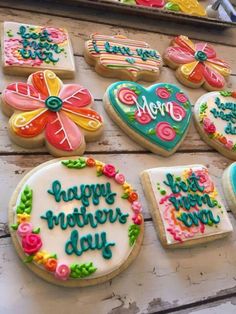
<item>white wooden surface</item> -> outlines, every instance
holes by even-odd
[[[109,119],[104,111],[101,99],[107,86],[116,80],[103,78],[96,74],[92,68],[85,63],[83,56],[83,44],[90,33],[98,31],[105,34],[113,34],[120,33],[132,38],[149,42],[162,53],[167,46],[173,35],[182,33],[196,39],[207,40],[214,44],[219,55],[231,63],[233,72],[227,86],[236,88],[236,30],[230,29],[222,33],[218,30],[207,30],[203,28],[162,22],[95,11],[74,6],[59,4],[55,7],[51,2],[12,1],[0,1],[0,22],[5,20],[62,26],[68,29],[72,38],[77,69],[76,81],[90,89],[96,99],[95,107],[104,117],[106,124],[104,136],[96,143],[89,143],[86,153],[106,162],[111,161],[124,172],[129,174],[129,181],[137,187],[143,203],[146,229],[144,242],[140,255],[129,269],[108,283],[90,288],[72,290],[53,286],[36,277],[19,260],[12,246],[7,226],[7,207],[9,199],[16,185],[27,171],[41,163],[52,158],[42,149],[29,151],[12,144],[7,136],[7,118],[0,113],[0,277],[0,314],[27,313],[43,314],[60,313],[103,314],[170,313],[174,311],[178,313],[195,313],[199,314],[224,313],[236,313],[236,231],[231,237],[206,245],[186,250],[167,251],[162,248],[157,238],[138,176],[139,172],[149,167],[200,163],[205,164],[214,178],[222,196],[220,181],[223,170],[231,161],[215,152],[202,141],[192,124],[189,133],[176,154],[168,158],[159,157],[147,152],[131,140]],[[162,82],[177,83],[172,71],[164,66],[161,77]],[[9,82],[26,79],[4,76],[0,69],[0,93]],[[193,90],[181,87],[188,93],[193,104],[199,96],[205,93],[203,89]],[[230,212],[231,219],[236,230],[236,221]]]

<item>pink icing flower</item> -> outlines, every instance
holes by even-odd
[[[156,7],[160,8],[164,7],[165,3],[165,1],[163,0],[136,0],[136,3],[139,5],[152,7]]]
[[[176,98],[179,102],[184,103],[188,101],[188,99],[184,93],[176,93],[175,98],[176,96]]]
[[[115,176],[115,181],[119,184],[123,185],[125,182],[125,176],[123,174],[119,173],[118,172]]]
[[[67,35],[65,31],[61,28],[45,27],[47,28],[43,28],[43,30],[47,30],[48,34],[49,34],[49,38],[53,40],[53,43],[58,44],[64,43],[67,39]]]
[[[132,203],[132,210],[133,210],[135,214],[139,214],[142,210],[142,207],[140,203],[141,202],[135,201]]]
[[[168,122],[159,122],[156,127],[156,133],[157,137],[158,137],[164,141],[172,141],[174,140],[176,136],[176,132],[175,131]]]
[[[116,175],[116,171],[114,166],[110,164],[106,164],[103,168],[103,169],[102,171],[105,176],[110,177],[114,177]]]
[[[132,218],[132,219],[134,223],[134,224],[139,225],[143,224],[142,223],[142,215],[140,214],[135,214]]]
[[[121,87],[123,88],[120,88],[117,95],[119,100],[124,104],[128,106],[132,106],[135,105],[135,101],[138,97],[138,95],[132,90],[126,87]]]
[[[214,189],[214,184],[211,180],[210,178],[207,170],[203,169],[204,170],[197,170],[194,172],[197,177],[199,177],[199,182],[200,186],[204,186],[205,189],[203,190],[207,193],[209,193],[213,191]]]
[[[38,138],[39,136],[44,137],[49,149],[60,151],[60,155],[64,156],[64,151],[71,154],[84,144],[84,132],[81,131],[80,128],[91,134],[99,130],[102,126],[102,118],[97,112],[87,107],[92,103],[92,96],[88,90],[77,84],[67,84],[63,85],[62,81],[50,70],[35,72],[29,76],[27,83],[13,83],[8,85],[2,94],[3,101],[12,109],[16,111],[11,118],[10,130],[14,135],[23,139],[27,139]]]
[[[145,124],[144,125],[149,123],[153,120],[152,119],[149,113],[147,112],[139,112],[138,109],[135,113],[135,120],[141,124]]]
[[[24,59],[21,55],[19,51],[22,47],[22,44],[19,39],[18,39],[11,38],[4,41],[4,50],[5,60],[6,64],[11,65],[20,65],[22,64],[32,66],[40,66],[43,61],[38,58],[37,57],[34,61],[32,58]]]
[[[183,120],[186,115],[186,112],[184,108],[180,105],[175,102],[172,102],[173,106],[173,113],[175,117],[178,120],[176,121],[180,121]]]
[[[224,61],[216,57],[216,53],[213,47],[207,43],[201,42],[195,44],[186,36],[181,35],[174,38],[171,46],[167,48],[163,57],[176,65],[178,73],[180,73],[184,78],[186,80],[191,83],[197,87],[201,85],[210,86],[210,89],[218,90],[223,88],[226,82],[225,78],[231,74],[231,70],[229,65]]]
[[[208,134],[212,134],[215,133],[216,129],[215,124],[214,126],[214,122],[213,124],[210,119],[206,118],[204,118],[203,121],[203,125],[204,129]]]
[[[225,145],[226,148],[230,150],[232,149],[234,145],[233,141],[230,140],[229,139]]]
[[[31,255],[39,251],[39,250],[42,246],[42,242],[40,237],[38,234],[28,233],[30,234],[26,234],[22,239],[22,247],[25,253]]]
[[[26,235],[31,233],[33,229],[33,227],[31,223],[27,222],[22,222],[24,223],[20,223],[19,227],[18,225],[17,233],[20,237],[24,237]]]
[[[71,272],[69,267],[65,264],[58,264],[55,273],[55,277],[60,280],[67,280],[69,278],[70,272]]]
[[[164,88],[160,87],[162,88],[157,88],[156,91],[157,96],[158,96],[163,99],[165,99],[169,98],[171,94],[170,93],[166,88]]]

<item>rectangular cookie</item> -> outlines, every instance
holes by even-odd
[[[187,166],[166,167],[149,169],[141,173],[141,179],[145,194],[150,204],[150,211],[162,245],[167,248],[180,248],[189,247],[196,244],[201,244],[227,236],[233,230],[228,215],[220,197],[214,184],[208,173],[208,169],[204,166],[200,165],[189,165]]]
[[[14,75],[27,75],[39,70],[47,69],[51,70],[60,76],[67,78],[74,77],[75,71],[75,67],[72,48],[67,30],[63,28],[57,28],[49,26],[38,26],[27,24],[11,22],[4,22],[2,26],[2,65],[4,73]]]

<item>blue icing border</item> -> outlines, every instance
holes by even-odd
[[[192,114],[191,107],[191,103],[189,99],[183,91],[175,85],[166,83],[161,83],[155,84],[149,87],[150,88],[145,88],[141,85],[137,83],[128,81],[122,81],[114,83],[108,87],[107,92],[109,99],[110,104],[123,121],[132,129],[139,134],[152,143],[161,148],[167,151],[173,150],[179,143],[186,134],[185,134],[190,122]],[[159,115],[153,120],[147,124],[141,124],[134,119],[130,119],[129,116],[137,110],[137,105],[129,106],[121,103],[118,99],[117,94],[119,88],[128,88],[133,89],[138,92],[138,96],[137,101],[142,108],[144,102],[141,96],[145,96],[149,104],[151,102],[161,101],[162,103],[167,102],[173,101],[185,109],[186,115],[182,121],[178,122],[172,119],[167,113],[163,116]],[[174,140],[168,141],[163,140],[157,136],[155,132],[154,133],[157,123],[165,121],[167,122],[173,127],[174,125],[178,129],[175,136]],[[154,91],[158,88],[166,88],[171,90],[171,95],[169,98],[165,99],[160,98]],[[175,97],[176,93],[183,93],[187,100],[185,105],[177,100]],[[152,130],[152,134],[151,135],[150,130]]]

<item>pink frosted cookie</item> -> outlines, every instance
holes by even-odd
[[[216,53],[213,47],[207,43],[201,42],[195,44],[186,36],[181,35],[176,37],[171,41],[171,46],[167,48],[163,56],[163,58],[166,64],[173,69],[176,69],[176,76],[180,82],[187,86],[194,88],[202,86],[207,90],[211,91],[216,90],[220,90],[224,88],[226,84],[226,79],[231,73],[230,66],[224,61],[216,57]]]
[[[142,242],[144,230],[144,224],[141,205],[138,194],[126,180],[126,176],[112,164],[106,164],[90,157],[77,157],[69,160],[61,159],[55,159],[38,166],[26,175],[19,184],[10,202],[9,211],[9,221],[12,239],[18,253],[21,258],[30,269],[43,279],[57,285],[72,287],[94,285],[109,280],[127,268],[138,255]]]
[[[117,77],[121,79],[128,79],[134,81],[141,79],[148,81],[153,81],[158,79],[162,63],[161,57],[158,51],[151,48],[146,42],[133,40],[129,39],[124,36],[120,35],[111,36],[95,34],[91,34],[90,39],[85,44],[84,56],[87,62],[95,67],[96,72],[105,77]]]
[[[30,148],[35,148],[45,145],[50,153],[55,156],[69,156],[83,153],[85,149],[85,139],[89,141],[95,140],[101,135],[103,128],[103,121],[101,116],[95,111],[89,108],[93,101],[91,94],[87,89],[77,84],[64,84],[51,70],[46,70],[33,73],[29,77],[27,83],[17,83],[9,84],[2,93],[2,109],[5,114],[11,117],[9,121],[9,130],[12,140],[23,147]]]
[[[150,204],[150,210],[162,245],[167,248],[182,248],[204,243],[221,238],[229,234],[232,230],[232,226],[224,206],[218,193],[214,183],[209,175],[207,168],[201,165],[189,165],[187,166],[181,166],[157,168],[145,170],[141,175],[142,184],[147,198]]]
[[[3,22],[2,49],[2,59],[3,69],[5,73],[15,75],[13,74],[22,75],[29,74],[39,70],[50,69],[62,77],[73,77],[75,73],[75,68],[73,56],[73,52],[68,33],[66,29],[47,26],[39,26],[27,24],[11,22]]]

